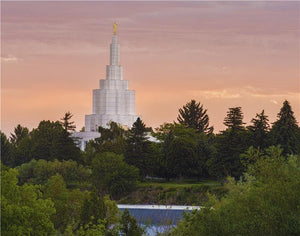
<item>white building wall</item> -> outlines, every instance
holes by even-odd
[[[99,89],[93,90],[93,114],[89,115],[86,115],[85,127],[87,132],[93,131],[97,131],[99,126],[106,127],[109,122],[112,121],[119,123],[128,127],[131,127],[138,117],[135,114],[135,91],[128,89],[128,81],[123,80],[123,69],[121,65],[119,65],[120,59],[120,46],[117,42],[117,35],[113,35],[112,42],[110,46],[110,65],[106,65],[106,80],[99,80]]]

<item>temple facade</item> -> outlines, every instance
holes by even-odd
[[[85,116],[85,132],[78,132],[73,135],[81,140],[80,146],[84,150],[86,142],[101,135],[97,132],[99,126],[108,127],[108,124],[111,120],[123,126],[130,128],[139,116],[135,116],[135,90],[129,90],[128,80],[123,80],[123,69],[120,63],[120,46],[118,43],[118,38],[116,28],[116,24],[114,24],[114,31],[111,44],[110,45],[110,63],[106,67],[106,78],[99,81],[99,88],[94,90],[93,91],[93,113]]]

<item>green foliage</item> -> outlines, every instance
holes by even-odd
[[[207,109],[203,110],[203,105],[200,105],[200,102],[197,103],[195,100],[192,100],[189,102],[181,108],[179,110],[179,114],[177,119],[180,124],[184,125],[189,128],[196,129],[198,132],[203,133],[203,132],[208,133],[212,133],[213,131],[213,127],[209,127],[209,118],[207,114],[206,115]]]
[[[173,137],[171,142],[169,146],[168,147],[168,151],[166,154],[166,158],[167,166],[170,171],[171,176],[179,177],[180,178],[190,176],[195,176],[197,173],[197,161],[196,144],[196,140],[192,138],[190,139],[187,137],[182,136],[178,137]]]
[[[234,108],[229,108],[227,115],[224,120],[224,124],[229,127],[224,131],[223,131],[215,137],[214,143],[217,153],[209,161],[209,173],[213,176],[220,178],[222,178],[229,175],[239,179],[244,170],[243,166],[240,159],[240,154],[245,152],[249,146],[249,133],[245,129],[243,125],[243,115],[240,107],[236,107]]]
[[[139,236],[143,235],[144,231],[142,228],[137,225],[137,222],[135,218],[131,216],[128,210],[129,209],[125,209],[121,217],[120,224],[121,224],[120,231],[120,235],[125,236]]]
[[[93,141],[91,141],[91,146],[93,147],[94,151],[94,156],[96,153],[113,152],[119,154],[123,154],[125,151],[126,144],[125,137],[125,130],[118,124],[114,122],[110,122],[109,124],[109,128],[98,127],[101,137],[97,138]]]
[[[49,161],[53,161],[54,159],[63,160],[67,160],[71,159],[75,160],[79,160],[80,156],[80,149],[76,146],[74,142],[67,132],[63,128],[59,122],[41,121],[38,127],[31,132],[30,135],[22,139],[19,144],[17,149],[16,156],[16,165],[19,165],[29,161],[32,159],[43,159]]]
[[[56,160],[52,161],[38,160],[32,160],[28,163],[23,164],[17,168],[19,172],[18,178],[21,184],[27,183],[38,184],[45,184],[50,177],[56,174],[60,174],[64,179],[68,186],[69,185],[85,182],[89,179],[91,172],[88,168],[78,164],[77,162],[72,160],[64,161],[60,161]]]
[[[295,154],[300,153],[300,130],[291,107],[288,101],[284,101],[283,105],[280,111],[277,115],[278,119],[273,125],[271,131],[272,144],[275,145],[280,145],[283,149],[283,154]]]
[[[101,194],[109,193],[114,197],[119,197],[120,195],[128,192],[135,188],[139,175],[138,169],[135,167],[127,164],[124,160],[123,156],[113,153],[98,153],[92,161],[92,181],[95,187],[100,190]]]
[[[40,186],[28,185],[18,186],[17,183],[18,182],[17,177],[18,172],[15,169],[1,170],[1,233],[4,235],[45,235],[54,233],[54,226],[50,219],[51,216],[55,213],[55,209],[51,200],[47,199],[42,199],[42,194],[40,190]]]
[[[196,139],[197,135],[195,129],[188,128],[183,125],[175,124],[165,124],[156,130],[158,132],[154,135],[161,140],[161,150],[163,154],[163,162],[165,169],[164,173],[167,178],[189,176],[191,169],[193,172],[194,168],[190,169],[189,167],[197,167],[191,163],[196,163]],[[187,162],[184,160],[187,159]]]
[[[165,177],[170,178],[174,177],[178,178],[187,177],[195,177],[202,178],[208,175],[208,169],[207,161],[215,154],[215,150],[210,143],[211,136],[209,137],[203,133],[199,133],[194,129],[185,127],[184,125],[176,124],[165,124],[158,129],[157,128],[155,135],[161,142],[156,146],[161,146],[161,151],[163,155],[160,156],[161,164],[160,168],[164,167],[166,170],[161,172],[164,173]]]
[[[153,154],[151,146],[151,142],[148,140],[147,133],[147,129],[145,125],[141,120],[139,117],[127,133],[126,138],[126,143],[125,160],[128,164],[136,166],[140,170],[140,174],[144,177],[148,174],[148,175],[151,174],[151,168],[153,168],[151,161],[152,154]]]
[[[240,154],[245,152],[249,146],[247,142],[248,135],[246,131],[235,131],[228,129],[215,137],[215,146],[217,153],[213,158],[209,160],[209,171],[211,175],[220,178],[227,176],[232,176],[236,178],[239,178],[245,169],[241,162]]]
[[[96,190],[93,190],[90,194],[89,198],[86,198],[84,201],[82,208],[81,215],[80,220],[81,218],[81,224],[84,225],[88,224],[90,222],[93,224],[97,224],[98,220],[104,220],[104,219],[106,215],[106,207],[104,201],[104,199],[98,196],[98,194]]]
[[[67,226],[72,225],[75,229],[80,222],[81,207],[83,203],[86,193],[81,191],[77,189],[73,190],[68,190],[62,176],[58,174],[50,177],[43,189],[44,194],[44,198],[51,198],[54,204],[56,210],[56,214],[51,217],[52,221],[54,224],[56,229],[60,231],[60,232],[64,232]]]
[[[256,150],[252,145],[245,153],[241,154],[240,153],[241,161],[244,167],[250,166],[248,165],[253,164],[257,161],[262,157],[264,153],[259,147]]]
[[[218,198],[222,197],[226,191],[226,190],[219,182],[215,181],[203,181],[199,182],[195,180],[191,181],[185,180],[176,180],[178,181],[166,182],[144,182],[140,183],[137,189],[128,195],[118,201],[121,204],[146,204],[153,205],[151,204],[164,205],[202,205],[206,202],[208,197],[207,194],[212,193],[216,194]]]
[[[102,236],[107,235],[106,233],[105,222],[101,220],[97,220],[99,221],[95,224],[94,224],[91,222],[90,222],[85,225],[80,227],[79,230],[76,231],[76,235],[81,236]]]
[[[220,201],[213,197],[211,197],[209,202],[201,210],[185,216],[183,221],[178,224],[178,228],[173,233],[173,235],[271,235],[300,235],[300,211],[299,207],[300,203],[300,158],[295,156],[290,156],[286,161],[282,156],[278,156],[280,149],[273,147],[266,151],[268,154],[258,159],[254,164],[250,166],[248,172],[245,176],[245,181],[235,181],[230,177],[226,186],[229,190],[229,194]]]
[[[23,127],[19,124],[18,123],[17,127],[14,128],[14,133],[11,133],[11,140],[12,144],[14,144],[15,146],[19,146],[18,145],[22,139],[28,136],[29,135],[29,131],[28,128],[24,127]]]
[[[120,211],[119,210],[116,202],[110,199],[109,195],[107,195],[103,198],[106,209],[106,213],[105,218],[107,227],[110,228],[112,227],[110,226],[116,225],[119,221],[120,219],[119,215]]]
[[[117,206],[116,202],[110,200],[108,196],[103,197],[99,197],[97,191],[93,190],[85,199],[84,203],[82,207],[81,216],[81,223],[80,231],[87,233],[91,228],[95,230],[101,228],[101,233],[105,232],[105,235],[118,235],[119,227],[119,210]]]
[[[14,166],[14,157],[13,153],[14,151],[14,147],[9,141],[4,133],[0,131],[1,139],[1,160],[4,165],[9,166]]]

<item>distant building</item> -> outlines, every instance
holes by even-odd
[[[110,64],[106,66],[106,79],[100,80],[99,89],[93,89],[93,113],[85,116],[85,132],[77,132],[72,135],[78,138],[78,146],[84,151],[87,141],[101,136],[97,131],[99,126],[106,127],[109,122],[113,121],[123,126],[130,128],[139,116],[135,115],[135,90],[129,90],[128,81],[123,79],[123,69],[120,63],[120,46],[118,43],[116,28],[116,24],[114,24],[114,32],[110,46]]]

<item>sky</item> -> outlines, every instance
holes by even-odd
[[[216,132],[225,129],[223,122],[229,107],[241,106],[244,114],[244,121],[249,125],[252,118],[264,109],[269,118],[270,122],[274,122],[284,100],[289,100],[296,118],[300,122],[300,37],[300,2],[264,2],[260,1],[238,2],[217,2],[213,1],[191,2],[46,2],[2,2],[1,11],[1,131],[9,135],[18,124],[30,128],[36,128],[41,120],[59,120],[67,111],[71,112],[78,130],[84,126],[85,114],[92,114],[92,90],[98,88],[100,79],[105,79],[105,67],[109,62],[109,46],[111,42],[114,21],[118,22],[118,38],[121,48],[121,62],[124,72],[124,79],[129,80],[129,88],[136,91],[136,114],[141,116],[146,125],[154,128],[166,122],[176,121],[179,109],[192,99],[202,103]]]

